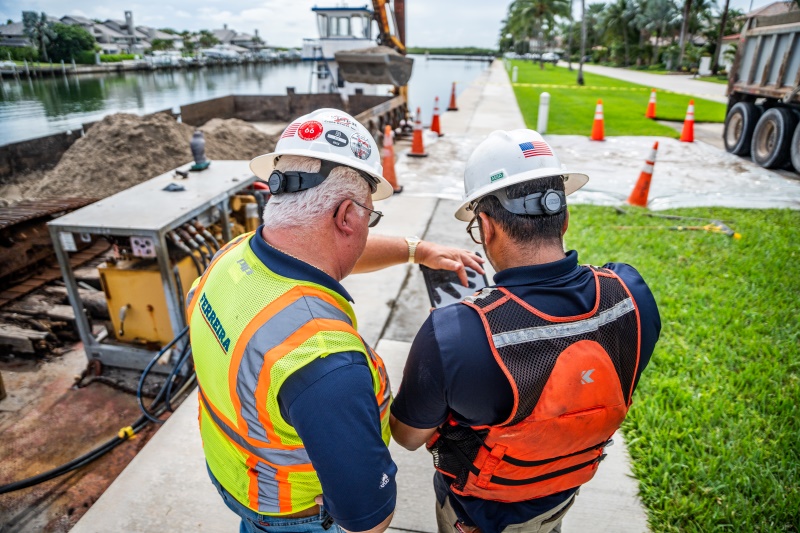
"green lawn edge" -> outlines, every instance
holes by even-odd
[[[799,531],[800,514],[800,321],[798,315],[800,288],[800,212],[789,210],[755,210],[716,208],[675,209],[664,213],[726,220],[743,237],[738,240],[709,231],[673,231],[665,228],[678,225],[705,225],[707,221],[674,221],[648,217],[645,210],[626,206],[627,215],[611,207],[571,205],[570,227],[566,235],[566,246],[580,251],[580,262],[601,265],[609,261],[629,263],[638,269],[650,287],[660,308],[662,327],[659,343],[634,395],[633,406],[622,428],[651,528],[653,532],[766,531]]]
[[[543,70],[535,63],[516,60],[509,63],[509,77],[514,66],[518,68],[517,82],[512,84],[515,95],[527,127],[537,129],[539,98],[544,91],[550,93],[550,107],[547,134],[590,135],[594,118],[594,111],[598,99],[603,100],[605,135],[610,136],[632,135],[637,136],[659,136],[676,138],[680,135],[675,129],[644,117],[650,96],[650,87],[623,81],[591,73],[584,72],[585,85],[581,87],[576,84],[577,68],[571,72],[566,68],[547,64]],[[726,105],[705,99],[657,89],[657,120],[684,121],[689,101],[694,98],[696,122],[724,123]]]

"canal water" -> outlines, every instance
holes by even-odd
[[[228,95],[286,94],[286,87],[294,87],[297,93],[310,92],[312,62],[278,64],[252,64],[208,67],[201,69],[146,71],[97,75],[61,76],[30,79],[1,79],[0,84],[0,145],[80,128],[82,123],[96,121],[109,114],[120,112],[146,114],[195,102]],[[412,111],[421,106],[424,124],[429,124],[435,96],[439,96],[442,111],[447,108],[452,82],[457,82],[457,92],[461,91],[488,66],[488,62],[457,59],[429,59],[424,56],[413,56],[415,60],[412,77],[409,83],[409,101]]]

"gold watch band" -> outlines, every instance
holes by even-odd
[[[410,237],[404,237],[408,245],[408,263],[413,264],[416,262],[415,259],[416,250],[421,240],[415,236]]]

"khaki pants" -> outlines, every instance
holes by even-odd
[[[575,501],[576,494],[556,507],[524,523],[509,525],[504,529],[504,533],[560,533],[563,517]],[[481,533],[477,527],[469,526],[459,523],[457,526],[458,518],[447,496],[442,507],[436,502],[436,516],[439,533]]]

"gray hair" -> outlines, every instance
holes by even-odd
[[[344,200],[349,199],[364,203],[370,194],[370,187],[364,178],[354,169],[344,166],[338,166],[333,169],[327,178],[320,185],[303,191],[272,196],[264,209],[263,218],[264,224],[270,228],[282,228],[306,225],[311,221],[319,220],[323,217],[332,217],[334,209]],[[294,171],[305,172],[318,172],[322,161],[313,158],[286,155],[281,157],[276,165],[276,169],[282,172]]]

